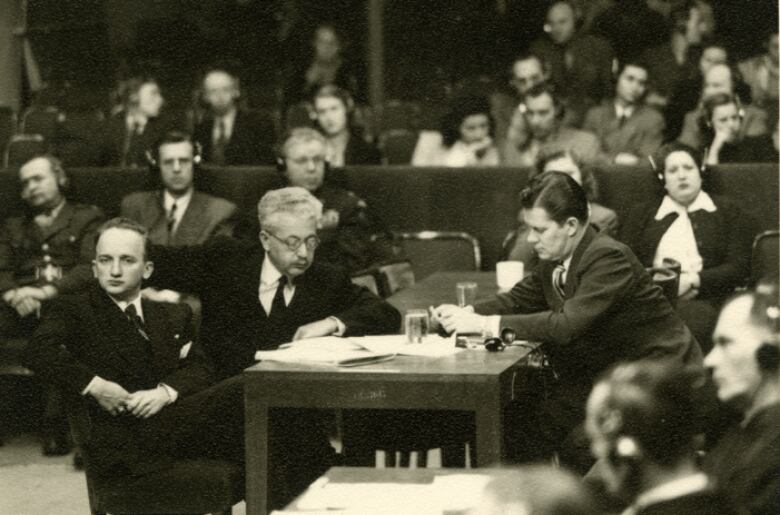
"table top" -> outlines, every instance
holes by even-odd
[[[495,272],[436,272],[411,286],[400,291],[389,297],[387,301],[402,313],[410,309],[425,309],[431,306],[435,306],[445,303],[456,303],[455,287],[458,282],[465,281],[477,282],[478,288],[477,299],[480,300],[492,297],[498,291]]]

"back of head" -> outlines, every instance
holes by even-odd
[[[561,172],[547,172],[533,178],[528,185],[520,194],[520,201],[522,209],[531,209],[535,207],[543,208],[547,213],[550,219],[561,225],[570,217],[574,217],[582,224],[588,224],[588,203],[586,194],[582,186],[577,183],[571,176]]]
[[[672,467],[684,458],[690,458],[692,451],[692,439],[697,429],[695,402],[696,385],[700,378],[700,374],[667,363],[651,362],[635,362],[616,366],[598,381],[591,392],[587,406],[589,431],[595,431],[611,444],[610,459],[648,460],[662,467]]]
[[[307,190],[301,187],[286,187],[269,191],[263,195],[258,204],[258,218],[261,229],[267,229],[274,225],[275,217],[282,215],[288,215],[303,219],[312,219],[319,221],[322,215],[322,203]]]
[[[580,480],[564,470],[540,465],[534,465],[507,472],[501,476],[493,480],[486,486],[481,503],[472,515],[594,515],[598,513],[589,494]]]
[[[284,140],[280,150],[281,157],[285,158],[289,155],[289,151],[293,146],[311,141],[318,141],[324,146],[327,144],[324,136],[318,130],[308,127],[297,127],[290,130]]]

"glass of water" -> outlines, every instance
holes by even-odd
[[[477,297],[478,286],[476,282],[458,282],[456,285],[456,293],[457,305],[460,307],[464,307],[469,305],[473,305]]]
[[[427,309],[414,309],[412,310],[408,310],[405,314],[404,321],[406,337],[408,343],[422,343],[429,330],[429,321]]]

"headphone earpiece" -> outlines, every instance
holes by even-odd
[[[609,453],[609,459],[613,465],[622,462],[634,462],[641,458],[641,451],[635,438],[628,436],[619,436],[614,441]]]
[[[286,173],[287,169],[286,160],[282,157],[277,156],[276,158],[276,162],[275,163],[277,172],[278,172],[282,174]]]
[[[550,24],[549,23],[545,23],[543,27],[544,32],[546,33],[550,33],[552,30],[552,28]]]
[[[780,367],[780,349],[776,344],[765,342],[760,345],[756,351],[756,360],[760,369],[765,372],[776,373]]]

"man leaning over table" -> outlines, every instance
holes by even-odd
[[[531,230],[528,237],[541,259],[536,269],[506,293],[465,308],[445,304],[434,309],[434,316],[447,331],[498,335],[501,328],[511,327],[519,338],[541,342],[557,378],[551,381],[538,409],[517,418],[522,423],[508,430],[510,437],[522,447],[519,458],[524,460],[547,459],[556,451],[563,463],[583,472],[591,464],[581,434],[586,398],[596,377],[615,362],[651,359],[676,365],[702,367],[702,354],[697,342],[629,248],[589,226],[587,201],[584,190],[569,175],[552,172],[536,177],[520,195],[524,221]]]
[[[315,261],[315,252],[320,242],[317,233],[323,204],[302,187],[288,187],[267,192],[258,203],[259,242],[217,236],[202,246],[171,248],[152,246],[155,273],[151,279],[152,285],[176,290],[185,289],[200,295],[203,308],[201,338],[221,377],[233,376],[253,364],[255,351],[274,349],[283,343],[301,339],[331,335],[344,336],[397,333],[400,326],[400,315],[396,309],[364,288],[352,284],[346,271]],[[333,453],[319,419],[312,410],[286,410],[271,418],[271,447],[273,466],[289,489],[271,503],[280,504],[298,493],[332,465]],[[293,462],[292,455],[302,458]]]

